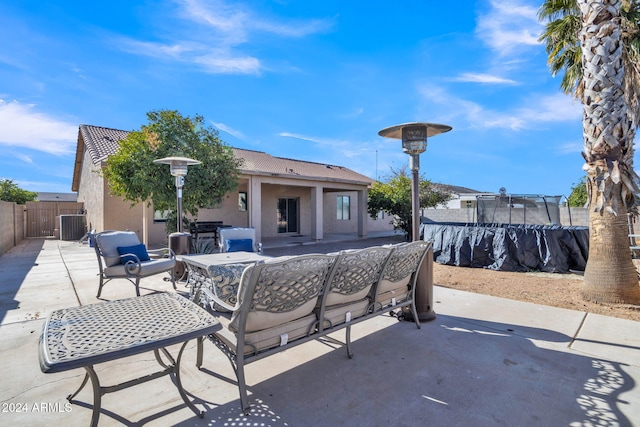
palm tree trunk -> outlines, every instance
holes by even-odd
[[[632,304],[640,301],[640,289],[637,272],[631,260],[626,215],[626,209],[620,199],[619,184],[613,186],[612,192],[617,194],[620,209],[617,215],[607,212],[597,212],[591,208],[590,213],[590,239],[588,259],[584,275],[584,283],[582,289],[583,298],[590,301],[601,303],[627,303]]]
[[[590,235],[589,254],[584,276],[583,297],[587,300],[604,303],[640,303],[640,288],[637,273],[631,259],[626,219],[627,205],[633,204],[635,186],[632,165],[627,163],[633,142],[634,129],[628,114],[623,88],[624,69],[623,64],[620,19],[621,0],[577,0],[582,16],[582,29],[580,36],[584,74],[582,82],[584,153],[586,165],[590,212]]]

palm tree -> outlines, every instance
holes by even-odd
[[[640,109],[640,74],[638,67],[640,40],[638,29],[640,14],[640,0],[545,0],[539,12],[539,18],[549,21],[540,39],[546,43],[550,66],[553,74],[564,71],[561,87],[565,93],[573,93],[584,105],[583,126],[585,169],[590,211],[590,238],[588,262],[585,270],[582,294],[586,300],[608,303],[640,303],[640,288],[636,270],[631,260],[626,219],[628,212],[636,212],[635,197],[640,191],[637,185],[638,177],[633,169],[633,145]]]

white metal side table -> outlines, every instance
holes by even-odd
[[[41,370],[45,373],[60,372],[83,367],[86,371],[85,378],[77,391],[66,398],[71,401],[83,388],[90,378],[93,388],[93,409],[91,425],[97,426],[100,413],[102,395],[120,390],[174,373],[176,386],[186,405],[200,418],[204,416],[187,397],[180,380],[180,363],[184,350],[189,340],[210,334],[220,329],[220,324],[205,310],[180,295],[173,293],[160,293],[58,310],[49,314],[40,338],[39,353]],[[106,362],[152,350],[163,370],[112,386],[101,386],[93,365]],[[182,343],[176,359],[172,357],[166,346]],[[168,362],[162,359],[160,352],[164,355]]]

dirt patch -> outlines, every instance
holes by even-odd
[[[640,321],[640,306],[604,305],[587,302],[582,299],[580,292],[583,281],[582,276],[578,274],[538,273],[523,273],[503,272],[480,268],[471,268],[442,265],[434,262],[434,283],[439,286],[539,304],[576,310],[626,319]],[[299,255],[309,253],[325,253],[343,250],[348,248],[352,249],[403,242],[402,236],[393,236],[353,241],[291,246],[265,249],[265,254],[272,256],[291,255]]]
[[[450,266],[434,263],[434,284],[439,286],[533,303],[564,308],[636,321],[640,321],[640,306],[632,305],[608,305],[591,303],[581,299],[580,290],[583,282],[580,274],[533,273],[525,273],[503,272],[479,268],[471,268]]]

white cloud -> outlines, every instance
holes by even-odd
[[[577,101],[573,98],[564,94],[558,93],[553,95],[540,97],[538,96],[531,97],[532,105],[518,109],[517,114],[525,120],[532,122],[554,122],[579,121],[582,117],[583,109],[581,103]]]
[[[320,145],[337,146],[344,144],[344,141],[339,141],[333,140],[314,137],[293,133],[286,132],[280,132],[277,136],[292,138],[315,143]]]
[[[31,104],[22,104],[16,101],[8,102],[0,99],[0,145],[27,148],[57,155],[64,155],[74,152],[77,136],[78,126],[39,112],[35,111],[35,106]],[[21,160],[29,162],[28,158],[26,157]]]
[[[167,42],[157,42],[120,38],[120,48],[130,53],[168,60],[199,65],[205,72],[215,74],[259,74],[264,68],[259,58],[238,51],[238,45],[250,43],[256,33],[267,33],[282,37],[302,37],[330,29],[333,25],[331,20],[314,19],[305,21],[285,22],[265,19],[257,13],[240,3],[229,4],[224,1],[183,0],[178,2],[180,8],[177,14],[172,16],[176,30],[163,32]],[[177,35],[182,27],[182,35]]]
[[[515,85],[518,83],[513,80],[493,75],[480,73],[463,73],[454,79],[454,81],[465,82],[479,83],[486,84],[498,84]]]
[[[200,64],[208,71],[213,73],[228,74],[258,74],[262,68],[261,62],[256,58],[248,56],[244,57],[221,57],[216,54],[211,53],[202,56],[194,57],[193,62]]]
[[[145,42],[121,37],[119,45],[124,51],[139,55],[147,56],[163,60],[175,61],[200,65],[205,72],[216,74],[258,74],[262,68],[260,61],[256,58],[249,56],[239,56],[228,49],[218,48],[212,48],[205,44],[193,42],[187,42],[172,44],[167,44],[152,42]]]
[[[476,34],[482,40],[492,49],[501,55],[507,55],[519,50],[524,46],[534,46],[540,44],[538,38],[542,30],[542,26],[537,17],[537,8],[523,4],[521,0],[490,0],[491,10],[486,14],[481,15],[478,19]]]
[[[418,89],[422,96],[431,103],[439,105],[438,112],[446,122],[460,121],[466,127],[488,129],[494,128],[509,129],[516,131],[539,128],[541,124],[545,123],[579,121],[582,116],[582,106],[567,95],[558,94],[543,96],[532,96],[522,101],[526,106],[507,111],[499,111],[486,108],[478,103],[457,97],[440,87],[433,85],[424,85]]]
[[[236,138],[241,139],[245,139],[245,135],[240,131],[228,126],[223,123],[216,122],[212,122],[213,125],[218,129],[231,135]]]
[[[336,154],[342,158],[356,158],[364,153],[368,153],[375,152],[375,148],[371,142],[362,142],[325,138],[314,137],[288,132],[280,132],[278,136],[297,139],[313,143],[321,146],[330,148],[331,151],[335,150],[334,154]]]
[[[558,146],[558,147],[557,151],[561,154],[569,154],[573,155],[574,154],[583,152],[584,148],[584,147],[583,143],[579,142],[569,142]]]
[[[286,37],[302,37],[330,29],[333,25],[332,20],[322,19],[300,20],[285,22],[266,19],[239,2],[231,4],[220,0],[211,0],[207,1],[197,0],[182,0],[183,7],[182,12],[184,17],[195,22],[200,22],[217,31],[219,35],[223,35],[227,42],[236,44],[246,42],[252,32],[264,32]]]
[[[14,155],[17,158],[28,164],[33,164],[33,161],[31,157],[21,153],[18,153]]]

